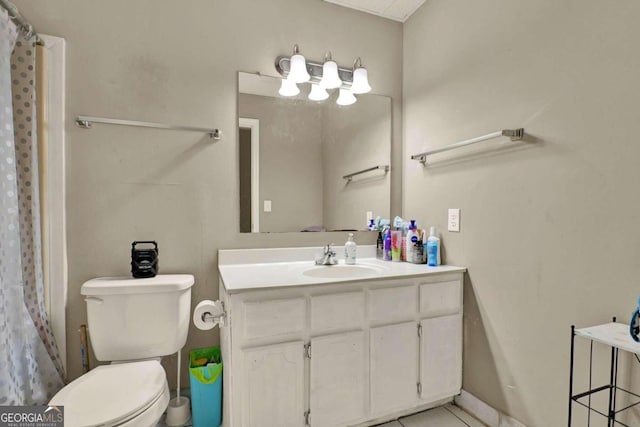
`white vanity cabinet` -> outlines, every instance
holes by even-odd
[[[460,392],[462,367],[462,286],[464,269],[404,277],[380,278],[336,283],[260,288],[235,289],[225,286],[223,274],[219,293],[225,307],[225,322],[220,331],[224,363],[223,422],[224,427],[295,427],[368,426],[444,403]]]
[[[273,426],[300,426],[300,414],[305,411],[304,399],[305,365],[303,355],[304,343],[300,341],[243,349],[241,356],[241,365],[244,370],[243,381],[234,387],[242,390],[242,395],[238,403],[245,418],[242,424],[251,426],[266,425],[263,420],[270,420]],[[224,368],[229,369],[225,362]]]

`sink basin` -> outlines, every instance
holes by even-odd
[[[306,276],[320,278],[350,278],[371,277],[376,276],[380,273],[379,269],[367,266],[351,265],[335,265],[333,266],[318,266],[305,270],[302,274]]]

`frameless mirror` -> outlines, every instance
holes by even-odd
[[[357,103],[347,106],[336,105],[337,90],[331,92],[327,101],[309,101],[310,83],[299,84],[300,94],[293,97],[283,97],[278,94],[282,79],[240,72],[238,94],[239,130],[240,232],[281,232],[366,230],[368,215],[390,217],[390,181],[389,170],[391,146],[391,101],[389,97],[369,94],[357,95]]]

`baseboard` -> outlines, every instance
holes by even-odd
[[[464,390],[462,390],[460,395],[456,396],[454,400],[456,405],[460,407],[490,427],[526,427],[526,425],[511,417],[500,412],[475,396]]]

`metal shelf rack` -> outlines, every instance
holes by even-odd
[[[619,355],[620,350],[638,355],[640,351],[640,343],[633,341],[629,333],[629,326],[621,323],[616,323],[616,317],[612,317],[614,322],[586,328],[576,329],[574,325],[571,326],[571,344],[570,367],[568,412],[568,426],[572,427],[573,407],[574,403],[587,408],[587,426],[591,426],[591,414],[594,413],[603,417],[607,420],[607,427],[621,426],[626,427],[632,427],[616,418],[618,414],[640,404],[640,395],[618,386],[618,377]],[[576,336],[590,340],[589,371],[589,387],[586,391],[574,394],[574,363],[575,341]],[[593,345],[594,341],[611,347],[610,370],[610,376],[609,383],[595,387],[592,384],[593,362]],[[591,397],[595,394],[608,391],[608,407],[606,413],[593,407]],[[619,392],[625,393],[639,400],[620,409],[616,408],[616,398]]]

